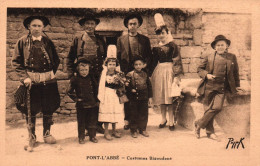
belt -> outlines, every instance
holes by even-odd
[[[47,81],[49,81],[55,78],[55,76],[53,70],[50,70],[52,71],[42,73],[34,72],[27,72],[27,73],[32,81],[32,82],[37,83],[43,83]]]

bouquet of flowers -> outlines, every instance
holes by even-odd
[[[126,95],[126,91],[125,86],[126,83],[130,81],[127,79],[126,78],[124,73],[122,72],[118,72],[114,78],[115,85],[116,84],[120,85],[119,86],[119,87],[116,92],[119,98],[121,104],[124,103],[128,102],[129,101]]]

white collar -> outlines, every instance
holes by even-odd
[[[42,37],[43,36],[36,37],[32,36],[32,40],[35,41],[36,40],[41,41]]]

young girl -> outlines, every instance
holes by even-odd
[[[181,59],[177,45],[169,37],[170,33],[166,25],[162,25],[154,29],[157,35],[159,40],[159,46],[153,48],[152,53],[153,51],[152,64],[152,69],[153,73],[151,78],[153,93],[153,105],[161,105],[161,111],[162,119],[159,128],[165,128],[167,121],[166,116],[166,112],[168,109],[169,119],[169,128],[172,132],[174,130],[173,113],[173,99],[170,94],[173,82],[179,86],[180,76],[183,72]]]
[[[112,138],[108,130],[109,123],[112,123],[112,136],[119,138],[121,137],[121,133],[119,133],[116,129],[116,124],[121,118],[121,114],[123,113],[124,109],[124,105],[119,103],[119,98],[116,92],[120,88],[120,84],[116,81],[117,74],[120,72],[116,71],[116,67],[119,66],[119,62],[116,58],[116,48],[113,44],[108,47],[108,54],[106,59],[104,63],[104,68],[102,72],[99,86],[98,97],[99,101],[100,99],[99,116],[98,121],[100,122],[104,122],[105,131],[104,136],[107,140],[112,140]]]

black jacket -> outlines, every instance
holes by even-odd
[[[98,90],[97,83],[93,76],[87,75],[89,76],[83,77],[78,75],[76,76],[71,77],[69,86],[67,94],[73,101],[77,102],[76,105],[76,107],[85,108],[91,108],[97,106],[98,102],[97,95]],[[76,95],[75,93],[76,91]]]
[[[129,96],[130,101],[137,100],[147,100],[153,96],[152,91],[152,86],[150,81],[146,72],[142,71],[141,72],[131,71],[126,76],[126,78],[130,80],[129,86],[126,87],[127,93],[128,98]],[[132,92],[132,89],[135,89],[136,91],[137,92]]]

